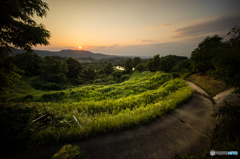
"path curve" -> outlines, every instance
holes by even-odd
[[[194,93],[189,101],[182,105],[163,117],[152,122],[148,125],[144,125],[125,130],[118,133],[110,133],[83,141],[79,143],[70,143],[73,144],[78,144],[80,148],[85,150],[92,155],[91,159],[155,159],[164,158],[162,159],[174,158],[174,154],[192,153],[201,152],[202,149],[209,148],[211,144],[210,135],[214,130],[216,121],[215,119],[210,117],[210,114],[214,113],[212,102],[207,98],[198,94]],[[45,159],[49,158],[60,149],[64,145],[56,145],[54,146],[47,146],[37,150],[30,150],[14,154],[9,158],[14,159],[16,158],[21,159]],[[199,87],[191,83],[187,82],[193,89]]]

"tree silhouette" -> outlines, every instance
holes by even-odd
[[[214,67],[212,63],[212,58],[216,56],[219,52],[220,47],[222,43],[222,38],[217,35],[214,36],[205,38],[192,53],[191,56],[190,61],[191,59],[191,65],[192,71],[197,73],[199,72],[204,73],[208,71],[209,70],[214,69]]]
[[[40,67],[41,77],[47,81],[52,82],[58,83],[62,83],[66,82],[67,78],[65,75],[68,71],[67,64],[65,61],[56,60],[51,57],[47,56],[46,55],[43,59],[43,61],[40,65]]]
[[[141,58],[139,57],[134,57],[133,60],[132,64],[133,62],[133,66],[135,69],[136,66],[142,62]]]
[[[152,58],[148,59],[148,60],[145,65],[146,65],[147,70],[151,71],[149,72],[154,72],[155,71],[154,67],[153,58]]]
[[[109,75],[114,71],[112,63],[108,62],[104,67],[103,69],[105,74]]]
[[[175,58],[171,55],[170,55],[166,57],[165,57],[160,60],[160,70],[164,71],[165,72],[170,72],[173,68],[175,66],[176,62]]]
[[[130,73],[131,72],[133,67],[132,63],[132,59],[131,58],[127,60],[126,61],[124,65],[124,68],[127,73]]]
[[[13,64],[12,59],[10,55],[11,49],[12,47],[21,48],[31,52],[31,46],[36,46],[37,44],[44,45],[49,45],[48,39],[50,38],[50,32],[46,30],[43,24],[37,24],[32,18],[35,14],[39,17],[47,16],[47,10],[49,10],[47,3],[43,2],[40,0],[1,0],[0,3],[0,53],[1,57],[0,64],[0,76],[1,74],[0,83],[0,89],[8,84],[12,84],[16,83],[20,76],[18,75],[19,69]]]
[[[83,67],[80,62],[70,57],[71,58],[68,58],[65,60],[67,64],[68,72],[66,74],[67,78],[78,78],[81,73],[83,69]]]

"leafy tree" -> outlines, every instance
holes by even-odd
[[[11,52],[11,46],[25,49],[26,50],[30,50],[32,45],[36,46],[37,44],[44,45],[49,45],[48,39],[50,38],[50,33],[46,30],[42,24],[37,24],[32,18],[35,14],[39,17],[47,16],[48,5],[40,0],[15,0],[7,1],[1,0],[0,3],[0,55],[2,60],[0,60],[0,67],[1,65],[0,73],[1,75],[0,88],[7,85],[16,83],[19,79],[19,69],[14,65],[9,53]]]
[[[104,68],[105,65],[109,63],[106,61],[104,61],[103,63],[102,61],[101,68]]]
[[[66,74],[67,78],[78,78],[81,73],[83,69],[83,65],[82,67],[81,63],[74,59],[70,57],[71,58],[68,58],[65,60],[67,64],[68,72]]]
[[[133,67],[132,62],[132,58],[131,58],[127,60],[126,61],[124,65],[125,72],[130,73],[131,72]]]
[[[133,67],[136,68],[136,66],[142,62],[141,58],[139,57],[134,57],[133,60]]]
[[[171,55],[168,56],[163,58],[162,58],[160,62],[160,70],[161,70],[165,72],[170,72],[173,68],[175,66],[176,62],[175,58]]]
[[[104,73],[108,75],[112,74],[113,70],[114,71],[112,63],[108,62],[104,67],[103,69]]]
[[[213,58],[212,57],[212,62],[215,68],[216,69],[208,72],[208,73],[214,77],[221,80],[230,85],[235,86],[236,90],[236,91],[240,93],[240,82],[239,84],[240,78],[240,73],[239,75],[240,69],[240,43],[240,29],[235,29],[238,28],[239,28],[239,26],[237,27],[232,28],[229,34],[232,33],[232,38],[228,41],[225,43],[228,45],[222,45],[226,47],[221,49],[218,55]],[[231,45],[232,43],[231,47],[228,47],[230,43]]]
[[[68,57],[55,56],[49,56],[56,60],[66,60],[67,58]]]
[[[232,48],[238,48],[239,50],[240,44],[240,26],[237,25],[231,29],[228,34],[229,35],[231,35],[232,36],[230,40],[227,41],[227,42],[231,47]]]
[[[28,76],[31,76],[40,75],[40,63],[43,61],[41,57],[36,54],[36,53],[32,51],[33,52],[29,52],[18,54],[15,56],[15,62],[18,68],[19,68],[24,71],[24,74]]]
[[[97,71],[101,69],[101,65],[99,63],[96,68]]]
[[[154,70],[154,66],[153,59],[151,58],[146,62],[145,66],[146,65],[147,70],[151,71],[149,72],[154,72],[155,68]]]
[[[13,62],[13,57],[8,54],[7,50],[6,50],[2,47],[0,47],[0,52],[1,56],[0,61],[0,90],[4,89],[2,88],[11,85],[15,85],[20,82],[20,80],[21,76],[19,74],[24,72],[22,71],[18,68],[17,67]]]
[[[205,38],[192,53],[191,56],[190,61],[191,59],[191,65],[192,71],[197,73],[199,72],[204,73],[208,71],[209,70],[214,69],[214,67],[212,63],[212,58],[214,58],[218,53],[221,48],[218,46],[221,46],[222,42],[222,38],[217,35],[214,36]]]
[[[173,70],[176,72],[184,72],[184,70],[186,70],[190,68],[191,62],[190,64],[190,59],[185,59],[184,61],[180,61],[174,66]]]
[[[93,64],[89,64],[86,69],[85,74],[87,77],[88,78],[92,80],[95,78],[96,74],[95,69],[95,65]]]
[[[112,72],[113,77],[121,78],[122,74],[123,76],[123,71],[119,70],[114,70],[113,74]]]
[[[153,58],[153,70],[156,71],[161,70],[159,69],[160,67],[160,55],[158,54],[159,55],[155,55]]]
[[[140,71],[138,72],[142,72],[146,70],[145,65],[143,63],[139,63],[136,67],[135,70]]]
[[[47,56],[43,58],[43,62],[40,65],[41,77],[42,77],[46,80],[50,82],[61,83],[62,83],[66,82],[67,78],[65,75],[68,71],[67,64],[65,61],[56,60],[48,56]]]

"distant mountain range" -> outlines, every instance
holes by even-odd
[[[127,58],[134,58],[134,56],[130,56],[116,55],[108,55],[100,53],[93,53],[89,51],[81,50],[72,50],[68,49],[70,50],[53,51],[41,50],[34,50],[34,52],[38,55],[42,57],[49,56],[58,56],[62,57],[83,58],[90,57],[95,59],[108,58],[120,57]],[[177,61],[182,60],[189,59],[185,56],[181,56],[173,55],[174,57]],[[17,49],[12,49],[13,56],[14,55],[19,54],[23,52],[23,50]],[[153,58],[153,56],[139,56],[143,59]],[[170,55],[165,56],[166,57]],[[163,58],[165,57],[160,57]]]
[[[89,51],[81,50],[67,50],[55,51],[57,52],[53,51],[39,50],[34,50],[34,52],[38,55],[42,57],[47,56],[52,56],[69,57],[76,58],[89,57],[96,58],[94,59],[107,58],[115,57],[117,56],[103,54],[99,53],[93,53]],[[14,55],[19,54],[23,52],[23,50],[17,49],[12,49],[12,52]]]

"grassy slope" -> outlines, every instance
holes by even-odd
[[[32,130],[29,140],[29,145],[36,147],[38,145],[48,144],[78,140],[101,133],[104,133],[114,131],[118,131],[123,128],[130,127],[148,122],[172,110],[186,100],[192,95],[192,90],[183,80],[179,79],[172,80],[168,74],[160,72],[153,72],[155,73],[145,72],[141,73],[135,72],[130,78],[130,79],[122,83],[108,85],[94,84],[84,85],[79,87],[75,87],[60,91],[48,91],[50,92],[39,91],[31,88],[30,83],[31,79],[25,79],[26,83],[18,87],[8,88],[9,94],[5,95],[15,100],[22,96],[29,94],[34,96],[31,103],[27,103],[28,107],[34,110],[32,113],[35,117],[44,113],[44,111],[41,103],[33,101],[39,101],[43,96],[47,97],[44,100],[49,102],[45,104],[47,112],[51,115],[48,118],[49,121],[43,126],[39,122],[34,124],[30,124],[28,129]],[[72,116],[76,116],[82,127],[82,129],[77,125]],[[57,99],[52,99],[56,94],[61,96]],[[56,92],[63,92],[63,94],[58,93]]]
[[[209,94],[213,97],[214,96],[221,92],[222,92],[227,89],[231,87],[229,86],[224,83],[220,81],[215,80],[213,77],[209,77],[208,75],[202,75],[194,74],[192,75],[188,78],[185,80],[188,80],[194,83],[203,89]]]

